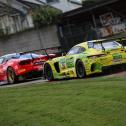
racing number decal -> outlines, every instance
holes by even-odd
[[[113,62],[118,62],[122,60],[122,55],[120,54],[116,54],[118,53],[112,55],[113,57]]]
[[[64,69],[66,68],[65,63],[65,58],[64,58],[60,60],[61,68]]]
[[[66,64],[67,68],[75,67],[74,66],[74,58],[72,57],[66,59]]]

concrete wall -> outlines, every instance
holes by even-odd
[[[6,54],[9,53],[18,52],[22,52],[27,51],[34,50],[42,48],[48,48],[53,47],[60,46],[59,41],[57,35],[57,31],[56,26],[48,26],[50,27],[46,27],[39,30],[34,29],[26,31],[21,33],[16,33],[18,34],[11,35],[3,39],[4,38],[0,38],[0,55]]]

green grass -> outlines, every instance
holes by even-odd
[[[38,84],[9,88],[0,88],[0,126],[125,126],[126,124],[126,78],[118,78],[102,77],[100,78],[96,78],[80,80],[70,80],[54,82],[50,82],[45,84]]]

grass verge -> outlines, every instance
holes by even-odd
[[[40,85],[41,84],[35,85],[27,85],[19,87],[7,88],[0,88],[0,126],[125,126],[126,124],[126,79],[124,78],[101,77],[101,78],[86,79],[76,80],[68,80],[64,81],[52,82]]]

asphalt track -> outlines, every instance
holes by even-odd
[[[1,88],[14,87],[27,85],[34,84],[40,84],[47,83],[49,82],[41,77],[37,78],[31,79],[21,82],[20,82],[16,84],[11,84],[11,85],[6,83],[6,81],[4,85],[4,83],[2,84],[1,82],[0,87]],[[113,73],[108,73],[110,74],[106,73],[108,74],[104,74],[92,75],[87,78],[101,77],[100,76],[102,77],[105,76],[120,77],[126,77],[126,70],[122,70],[124,71],[117,71]]]
[[[40,77],[41,78],[37,78],[31,79],[21,82],[15,84],[11,84],[11,85],[6,83],[6,82],[1,83],[0,88],[13,87],[26,85],[35,84],[41,84],[45,82],[47,82],[47,80],[44,80],[44,79]]]

